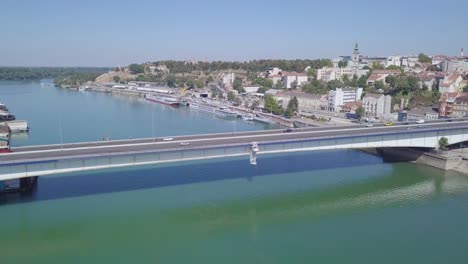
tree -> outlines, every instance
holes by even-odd
[[[236,96],[234,92],[230,91],[227,95],[228,100],[233,101],[236,99]]]
[[[316,80],[317,78],[317,69],[312,68],[308,69],[307,74],[307,75],[310,81],[311,80]]]
[[[372,64],[372,69],[375,70],[383,70],[384,68],[384,66],[380,63],[376,61],[375,60]]]
[[[389,66],[385,69],[390,70],[400,70],[398,71],[403,72],[401,67],[395,65],[391,65]]]
[[[116,75],[114,76],[113,77],[114,82],[119,83],[120,81],[120,77]]]
[[[269,89],[265,87],[260,87],[257,91],[257,93],[261,93],[263,94]]]
[[[239,92],[245,92],[245,91],[242,86],[242,80],[243,79],[236,77],[233,83],[233,88]]]
[[[198,88],[203,88],[205,85],[206,84],[202,81],[204,80],[198,79],[196,79],[195,82],[195,86]]]
[[[365,109],[361,106],[357,108],[355,112],[357,116],[358,115],[360,117],[364,116],[365,114]]]
[[[431,65],[427,67],[426,70],[427,71],[441,72],[440,71],[442,70],[436,65]]]
[[[463,92],[466,93],[468,92],[468,85],[467,85],[463,88]]]
[[[185,82],[185,84],[188,88],[193,89],[195,88],[195,83],[194,79],[190,78]]]
[[[166,83],[168,86],[173,88],[176,87],[177,83],[177,79],[175,75],[171,74],[169,74],[166,79]]]
[[[263,87],[272,88],[273,86],[273,81],[271,79],[261,78],[256,78],[254,82],[259,85]]]
[[[348,61],[339,61],[338,63],[338,67],[341,68],[346,68],[348,65]]]
[[[421,53],[418,55],[418,59],[420,63],[432,63],[432,59],[428,56],[423,53]]]
[[[208,84],[209,83],[214,81],[213,77],[210,75],[207,79]]]
[[[443,151],[448,149],[448,144],[449,146],[448,139],[445,137],[441,137],[443,138],[440,138],[438,142],[439,148],[439,149],[443,150]]]
[[[291,89],[297,89],[298,85],[298,82],[297,81],[293,81],[290,85],[291,85]]]
[[[275,100],[273,96],[270,95],[266,95],[265,98],[264,108],[268,111],[273,112],[271,113],[279,114],[280,112],[279,107],[276,100]]]
[[[374,86],[375,89],[378,90],[385,90],[386,87],[383,81],[381,80],[377,80],[379,81],[375,81]]]
[[[130,64],[129,67],[130,72],[133,74],[139,74],[144,73],[145,69],[143,65],[137,64]]]
[[[357,82],[358,86],[358,87],[367,88],[367,81],[368,77],[366,75],[362,75],[358,80]]]
[[[297,98],[295,95],[288,103],[288,104],[287,108],[290,109],[295,112],[298,112],[299,103]]]
[[[252,108],[255,108],[259,106],[260,105],[260,101],[259,100],[255,100],[252,104]]]

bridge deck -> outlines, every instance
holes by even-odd
[[[435,122],[418,125],[413,124],[407,125],[364,127],[349,126],[345,127],[300,129],[294,132],[289,133],[285,133],[281,130],[258,131],[252,132],[212,134],[206,135],[198,135],[175,137],[170,141],[164,141],[160,138],[156,139],[143,139],[100,142],[81,143],[75,144],[42,146],[32,147],[14,148],[12,153],[4,154],[0,155],[0,166],[6,166],[21,163],[96,157],[110,156],[127,154],[169,152],[174,151],[221,148],[229,146],[241,146],[246,147],[252,142],[258,142],[261,147],[264,144],[271,144],[285,142],[296,142],[329,139],[335,139],[379,136],[395,134],[416,134],[424,132],[439,132],[457,129],[464,129],[468,128],[468,121],[450,122],[440,122]],[[182,142],[189,142],[191,145],[183,146],[179,145]]]

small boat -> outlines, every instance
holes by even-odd
[[[244,114],[246,115],[242,115],[242,119],[245,121],[252,121],[254,120],[254,116],[251,114]]]
[[[186,100],[179,100],[179,105],[182,106],[189,106],[189,102]]]
[[[231,118],[235,118],[239,115],[237,113],[233,111],[226,107],[219,107],[216,111],[217,114],[223,117]]]

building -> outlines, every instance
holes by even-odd
[[[317,79],[320,80],[328,82],[329,81],[334,80],[338,80],[342,81],[344,76],[347,75],[349,79],[352,79],[355,74],[358,78],[366,74],[370,71],[366,69],[360,69],[357,67],[348,67],[340,68],[336,67],[334,68],[324,67],[324,68],[317,70]]]
[[[287,89],[291,89],[292,88],[294,83],[300,86],[308,82],[308,77],[305,73],[289,72],[281,72],[283,84],[283,87]]]
[[[414,68],[418,64],[419,60],[417,56],[404,56],[406,57],[401,57],[401,66],[405,68]]]
[[[464,57],[457,57],[453,58],[447,58],[440,63],[439,66],[442,70],[443,71],[449,73],[457,73],[459,74],[468,72],[468,58]]]
[[[353,66],[358,66],[360,63],[360,55],[358,45],[358,43],[356,43],[355,46],[352,57]]]
[[[432,64],[435,65],[439,65],[444,61],[448,59],[449,57],[445,55],[435,55],[433,56],[432,57]]]
[[[416,107],[407,112],[407,120],[411,121],[424,119],[425,120],[434,120],[438,119],[439,115],[437,108],[433,107]]]
[[[317,79],[320,80],[327,82],[338,79],[336,77],[336,70],[334,70],[338,68],[331,68],[325,67],[321,69],[318,69],[317,72]]]
[[[391,106],[391,96],[389,95],[377,94],[373,93],[369,93],[363,98],[362,103],[362,107],[364,108],[366,116],[370,116],[380,118],[385,118],[390,116]]]
[[[368,77],[367,84],[369,85],[373,85],[376,81],[380,81],[380,80],[385,82],[386,77],[390,76],[391,75],[396,76],[402,73],[398,70],[376,70],[372,72],[372,74]]]
[[[432,91],[432,88],[437,86],[437,77],[435,72],[424,71],[416,75],[419,80],[419,86],[421,89],[425,87],[427,87],[428,92],[429,91]]]
[[[463,77],[462,79],[461,75],[456,74],[452,74],[452,75],[445,76],[445,78],[439,82],[439,92],[442,93],[452,93],[460,91],[463,87],[462,86]]]
[[[267,95],[274,96],[281,90],[274,89],[270,89],[265,92],[265,96]]]
[[[313,113],[313,112],[326,109],[327,103],[327,95],[314,94],[310,94],[298,91],[287,91],[281,92],[276,94],[276,99],[277,97],[278,104],[284,108],[286,108],[289,102],[292,98],[296,97],[298,101],[298,108],[299,112]]]
[[[453,115],[453,108],[456,98],[457,98],[463,94],[459,92],[447,93],[447,92],[442,94],[439,100],[439,116],[444,117],[452,117]]]
[[[385,57],[365,57],[362,59],[362,63],[368,66],[368,67],[372,67],[374,63],[377,63],[383,66],[385,66],[387,61],[387,58]]]
[[[388,57],[387,58],[386,63],[386,67],[393,66],[401,67],[402,65],[402,58],[399,56],[390,56]]]
[[[223,74],[222,81],[222,83],[224,87],[232,87],[235,79],[235,73],[231,72],[232,73],[227,73]]]
[[[464,94],[456,98],[453,105],[453,114],[452,116],[457,118],[461,118],[467,115],[468,115],[468,94]]]
[[[363,88],[336,88],[335,90],[329,91],[328,96],[328,109],[325,110],[327,110],[335,112],[341,112],[342,108],[345,104],[346,103],[360,101],[362,96]]]
[[[242,88],[246,91],[244,92],[248,94],[253,93],[257,93],[257,92],[260,88],[260,86],[247,86]]]

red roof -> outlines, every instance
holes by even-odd
[[[400,74],[402,73],[398,70],[376,70],[371,73],[373,74]]]
[[[379,75],[374,75],[374,74],[370,76],[369,75],[368,81],[375,81],[380,79],[381,78],[383,77]]]
[[[452,81],[452,82],[457,80],[460,76],[461,75],[450,75],[449,77],[448,75],[447,81]]]

